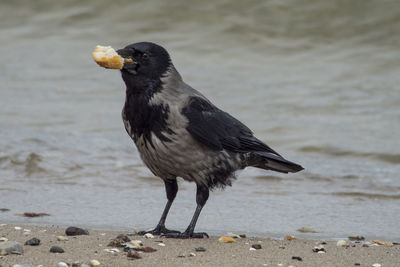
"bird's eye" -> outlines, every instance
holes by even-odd
[[[149,58],[149,55],[147,53],[143,53],[142,56],[143,60],[144,58],[145,60]]]

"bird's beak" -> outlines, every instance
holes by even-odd
[[[133,74],[136,74],[136,69],[138,65],[137,61],[131,56],[132,54],[132,50],[130,49],[120,49],[116,51],[123,59],[124,57],[124,62],[123,69]]]

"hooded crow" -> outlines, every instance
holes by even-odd
[[[126,85],[126,98],[122,116],[126,131],[133,140],[145,165],[157,176],[164,180],[168,200],[159,222],[154,230],[148,232],[153,234],[179,238],[199,238],[208,237],[207,233],[195,233],[194,229],[199,215],[209,196],[209,191],[215,188],[223,188],[231,184],[237,170],[243,169],[249,166],[285,173],[303,171],[302,166],[287,160],[253,135],[252,131],[241,122],[212,104],[207,98],[184,82],[174,66],[168,53],[163,47],[151,42],[141,42],[129,45],[117,51],[120,56],[131,61],[125,63],[121,70],[122,78]],[[169,230],[165,227],[165,221],[178,190],[177,177],[196,183],[197,188],[196,197],[197,208],[189,225],[184,232]]]

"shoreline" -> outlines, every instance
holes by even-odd
[[[0,263],[2,267],[18,264],[30,264],[34,266],[57,266],[61,261],[70,264],[77,262],[89,265],[91,260],[96,260],[100,262],[100,266],[227,266],[372,266],[377,263],[383,266],[400,266],[400,245],[389,246],[374,244],[372,240],[358,241],[350,241],[346,239],[346,246],[338,247],[336,241],[311,240],[307,239],[285,240],[251,237],[234,239],[235,243],[223,243],[219,241],[219,235],[204,239],[169,239],[157,236],[147,239],[142,236],[132,235],[127,231],[106,231],[89,229],[89,235],[69,236],[67,241],[58,241],[56,236],[65,236],[66,227],[60,226],[38,226],[19,224],[0,224],[0,237],[8,238],[8,242],[13,241],[21,243],[24,251],[22,255],[11,254],[0,257]],[[131,240],[139,240],[143,242],[143,247],[150,247],[157,250],[151,253],[139,252],[141,259],[132,259],[127,257],[127,253],[120,247],[112,252],[113,247],[107,246],[111,240],[116,238],[120,234],[128,235]],[[36,246],[23,245],[26,241],[34,237],[40,239],[40,244]],[[50,253],[51,246],[58,246],[64,249],[65,253]],[[317,247],[325,250],[319,253],[312,250]],[[207,251],[195,251],[199,247],[203,247]],[[252,249],[253,245],[262,249]],[[15,227],[21,227],[18,231]],[[6,242],[0,242],[0,246]]]

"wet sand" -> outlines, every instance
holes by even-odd
[[[0,256],[0,265],[4,267],[16,264],[27,264],[49,266],[56,266],[60,261],[70,264],[77,262],[88,264],[94,259],[100,262],[101,266],[372,266],[377,263],[383,266],[400,266],[400,246],[396,245],[390,247],[375,244],[365,245],[369,240],[358,243],[347,240],[349,247],[337,247],[336,241],[328,241],[323,245],[327,253],[317,253],[312,251],[314,247],[318,246],[323,240],[278,240],[258,238],[241,238],[232,243],[222,243],[218,241],[218,237],[211,237],[207,239],[193,239],[181,240],[161,238],[157,236],[153,239],[147,239],[142,236],[129,236],[134,240],[142,240],[144,247],[152,247],[158,251],[151,253],[140,253],[141,259],[129,259],[123,248],[119,248],[120,252],[112,253],[107,251],[110,240],[121,234],[128,234],[127,232],[101,231],[89,229],[90,235],[75,236],[69,236],[67,241],[58,241],[56,236],[65,236],[65,227],[49,226],[28,226],[7,224],[0,226],[0,237],[5,237],[10,241],[16,241],[21,243],[24,249],[23,255],[12,255]],[[41,242],[39,246],[27,246],[22,244],[33,237],[39,238]],[[62,247],[66,251],[63,253],[49,253],[50,247],[55,245]],[[259,244],[263,248],[256,250],[249,250],[253,244]],[[200,246],[206,248],[206,252],[198,252],[194,249]],[[300,257],[301,261],[291,258],[294,256]],[[160,240],[166,246],[159,246]],[[19,226],[23,229],[16,230],[15,226]],[[188,256],[193,252],[196,256]]]

